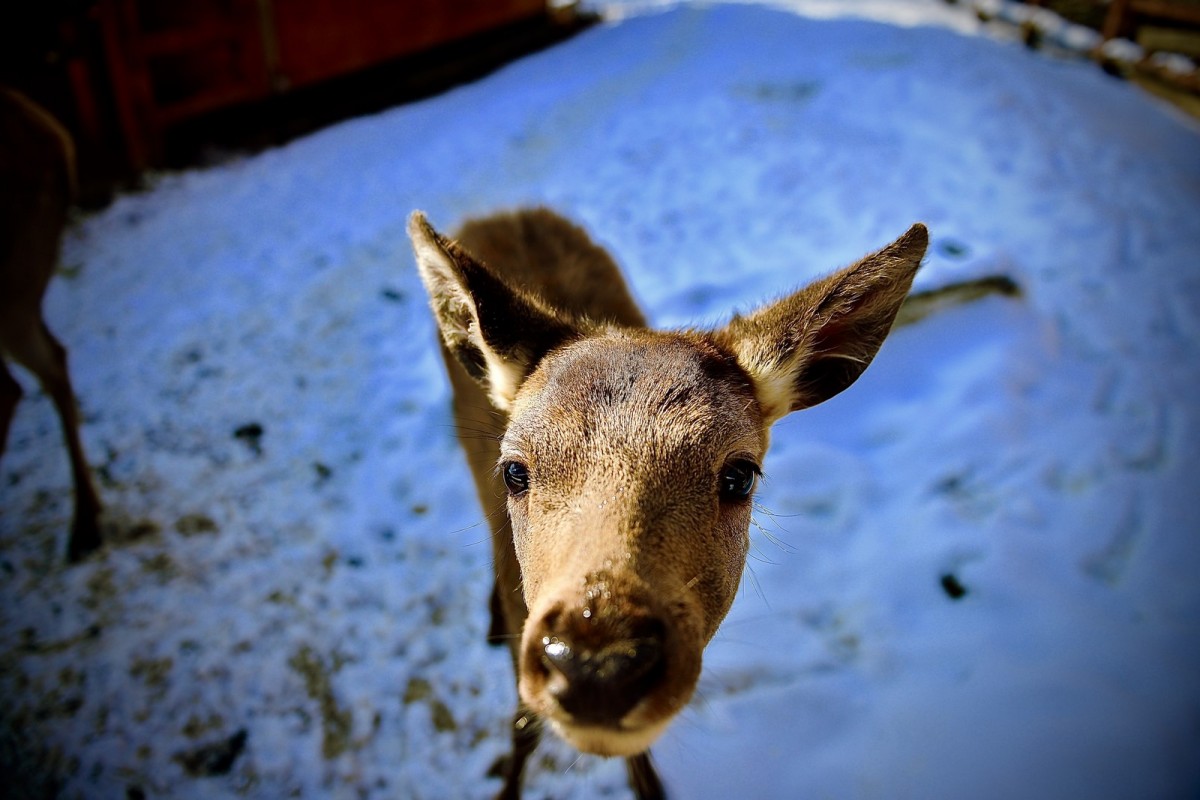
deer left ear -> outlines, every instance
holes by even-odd
[[[715,337],[736,354],[737,360],[751,377],[767,425],[788,413],[818,404],[848,388],[867,368],[890,330],[928,246],[928,230],[919,222],[892,244],[846,268],[813,283],[790,296],[733,321]]]

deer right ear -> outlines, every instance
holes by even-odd
[[[429,295],[431,305],[441,336],[447,347],[472,377],[484,384],[494,406],[508,411],[520,386],[542,357],[552,349],[578,336],[575,326],[533,298],[507,285],[502,279],[456,244],[435,231],[421,212],[414,212],[409,219],[408,230],[420,275]]]
[[[851,386],[869,365],[892,326],[927,247],[929,238],[925,226],[918,223],[892,244],[842,270],[813,283],[790,296],[733,321],[717,335],[751,378],[767,425],[790,412],[818,404]]]

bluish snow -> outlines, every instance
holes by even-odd
[[[433,329],[402,226],[415,207],[447,231],[467,215],[542,201],[583,222],[617,257],[656,325],[714,324],[887,242],[921,219],[934,235],[921,286],[999,271],[1023,285],[1022,300],[986,299],[896,331],[859,384],[825,405],[787,418],[774,430],[746,587],[707,654],[700,695],[654,750],[676,798],[1184,798],[1200,791],[1200,515],[1195,502],[1200,459],[1200,129],[1086,62],[1054,60],[982,34],[968,11],[925,0],[846,3],[867,19],[825,19],[818,1],[784,5],[609,4],[610,22],[447,95],[335,126],[283,147],[216,167],[160,176],[150,191],[127,195],[70,230],[63,259],[72,272],[51,287],[46,315],[68,347],[85,418],[83,432],[116,540],[80,567],[62,565],[71,486],[51,403],[35,391],[18,409],[0,471],[0,724],[19,733],[21,756],[62,780],[64,797],[334,797],[489,797],[499,786],[485,771],[503,751],[514,693],[506,654],[484,646],[490,549],[452,427]],[[548,742],[526,780],[530,797],[625,796],[622,767]],[[192,777],[179,757],[245,730],[247,744],[227,775]],[[951,601],[938,581],[953,574],[968,593]]]

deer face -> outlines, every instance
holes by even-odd
[[[516,652],[521,700],[580,750],[606,755],[632,755],[646,749],[691,697],[700,673],[702,651],[730,607],[746,560],[751,492],[766,448],[768,427],[779,417],[830,398],[852,384],[868,365],[890,329],[927,245],[927,232],[919,224],[887,248],[710,333],[663,333],[587,321],[587,309],[555,309],[513,277],[477,261],[414,213],[408,229],[443,341],[508,420],[497,467],[508,490],[507,508],[522,585],[498,588],[523,594],[528,613]]]
[[[580,340],[546,356],[517,392],[501,448],[500,468],[509,492],[508,509],[529,612],[519,650],[519,690],[523,701],[579,749],[610,755],[640,753],[690,698],[700,673],[702,651],[732,603],[746,559],[752,490],[765,448],[763,421],[748,377],[734,359],[704,339],[676,334],[613,331]]]

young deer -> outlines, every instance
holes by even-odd
[[[79,437],[76,401],[67,370],[66,351],[45,326],[41,309],[43,295],[57,265],[60,238],[74,194],[74,148],[69,135],[50,114],[20,94],[0,87],[0,353],[33,372],[53,401],[60,417],[73,474],[75,489],[75,510],[67,557],[74,562],[99,546],[99,500],[91,479]],[[2,456],[14,410],[23,392],[0,359],[0,452]]]
[[[639,799],[663,796],[647,750],[692,696],[700,674],[702,653],[734,599],[746,560],[753,491],[774,422],[793,411],[816,405],[849,387],[864,372],[892,326],[927,247],[927,230],[918,223],[895,242],[854,264],[714,331],[649,330],[613,260],[580,229],[544,208],[469,221],[452,241],[436,232],[418,211],[407,227],[444,346],[458,428],[491,529],[495,572],[490,638],[510,644],[520,700],[500,798],[518,798],[523,765],[536,745],[541,719],[582,752],[625,757],[631,785]]]

